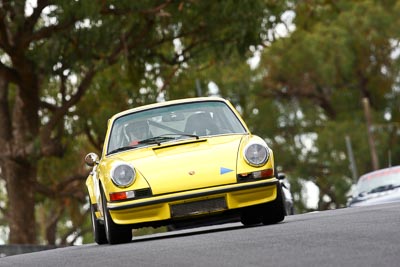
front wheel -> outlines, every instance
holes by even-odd
[[[271,202],[264,204],[263,205],[262,222],[264,225],[273,224],[283,221],[286,214],[284,202],[282,189],[280,183],[278,183],[277,186],[277,196],[275,200]]]
[[[107,207],[107,200],[105,196],[104,192],[102,192],[102,204],[104,220],[105,230],[106,236],[109,243],[112,244],[129,243],[132,239],[132,229],[127,226],[115,224],[112,219],[109,211]]]
[[[258,205],[257,206],[253,206],[247,207],[242,210],[240,219],[242,224],[245,226],[249,226],[256,225],[261,223],[261,217],[260,215],[262,211],[260,208],[262,206]]]
[[[101,224],[99,220],[97,218],[95,214],[95,210],[92,203],[91,205],[90,203],[92,225],[94,238],[95,242],[100,245],[102,244],[106,244],[107,242],[107,238],[106,236],[104,224]]]

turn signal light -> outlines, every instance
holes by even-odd
[[[253,172],[253,178],[257,179],[260,178],[265,178],[270,177],[274,175],[273,169],[266,169],[264,170]]]
[[[120,192],[110,193],[110,200],[113,201],[123,200],[136,197],[135,196],[135,192],[133,191],[128,191],[124,192]]]
[[[274,176],[274,172],[273,169],[263,169],[265,170],[255,171],[256,172],[238,174],[237,176],[238,182],[254,181],[255,180],[260,179],[264,179],[271,178]]]

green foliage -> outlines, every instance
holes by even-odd
[[[332,2],[320,1],[307,1],[296,4],[295,31],[285,38],[279,39],[264,50],[262,72],[266,73],[263,83],[264,89],[257,93],[269,99],[259,101],[262,108],[261,114],[270,116],[269,127],[260,126],[259,131],[271,135],[272,146],[276,152],[277,162],[286,169],[292,182],[299,179],[312,180],[320,189],[320,209],[345,206],[346,196],[352,181],[345,141],[346,136],[350,137],[356,160],[358,175],[372,170],[362,98],[367,97],[372,105],[374,135],[380,166],[384,168],[389,150],[393,164],[400,164],[400,155],[394,143],[399,138],[399,126],[398,107],[399,90],[396,83],[399,73],[399,58],[392,53],[398,48],[399,32],[398,1],[336,1]],[[295,185],[295,194],[299,194],[299,188]],[[262,124],[260,118],[257,125]]]

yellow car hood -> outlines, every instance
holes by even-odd
[[[123,159],[132,163],[136,169],[146,180],[150,186],[154,195],[176,192],[209,187],[234,183],[236,182],[236,170],[239,147],[242,135],[237,135],[233,136],[223,136],[204,139],[185,141],[181,143],[165,143],[160,146],[156,146],[145,148],[146,151],[136,151],[141,153],[126,153]]]

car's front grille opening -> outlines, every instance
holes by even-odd
[[[178,217],[191,216],[207,214],[220,211],[226,210],[227,206],[225,198],[221,197],[222,198],[216,198],[204,200],[185,203],[179,204],[171,205],[171,217],[176,218]]]

